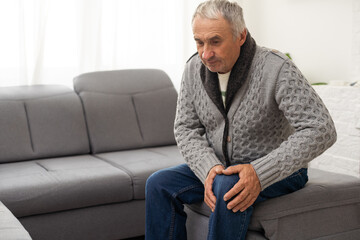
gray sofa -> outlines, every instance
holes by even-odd
[[[294,193],[277,198],[271,199],[259,204],[255,208],[249,228],[247,236],[247,240],[263,240],[267,239],[276,240],[303,240],[307,239],[328,240],[360,240],[360,180],[351,176],[327,172],[315,169],[309,169],[309,181],[304,188]],[[187,227],[189,231],[189,240],[205,240],[208,228],[207,224],[210,213],[209,208],[203,203],[186,206],[186,211],[188,215]]]
[[[144,194],[145,182],[149,175],[158,169],[184,163],[176,147],[173,132],[173,122],[175,113],[177,93],[167,75],[160,70],[124,70],[122,71],[98,72],[81,75],[74,80],[74,91],[66,87],[58,86],[5,87],[0,89],[0,200],[19,220],[33,239],[97,239],[120,239],[144,235],[145,213]]]
[[[29,233],[33,239],[108,239],[122,239],[144,235],[145,213],[144,191],[146,180],[156,170],[183,163],[183,159],[178,152],[173,135],[173,125],[177,94],[168,76],[160,70],[122,70],[83,74],[74,79],[74,90],[61,86],[52,86],[8,87],[0,88],[0,200],[20,222]],[[310,169],[310,181],[304,189],[298,192],[262,203],[256,207],[247,239],[356,239],[360,234],[360,182],[357,178]],[[210,212],[204,204],[185,206],[188,216],[188,239],[206,239],[207,220]],[[1,239],[22,239],[10,237],[11,232],[0,225]]]

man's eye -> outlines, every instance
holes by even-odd
[[[203,46],[203,42],[196,42],[197,46]]]

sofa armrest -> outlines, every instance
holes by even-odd
[[[4,204],[0,201],[0,239],[13,240],[30,240],[32,239],[29,234],[21,224],[17,218],[11,213],[9,209],[6,208]]]

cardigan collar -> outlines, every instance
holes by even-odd
[[[201,79],[205,89],[208,95],[217,107],[224,117],[226,117],[231,105],[235,95],[241,87],[243,83],[246,79],[248,75],[252,62],[254,56],[256,51],[256,42],[251,36],[249,32],[247,32],[246,40],[241,48],[240,55],[233,67],[230,75],[227,88],[227,92],[225,101],[226,109],[224,106],[222,99],[219,85],[218,74],[214,72],[209,71],[207,67],[203,64],[201,65],[200,72]]]

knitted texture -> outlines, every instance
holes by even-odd
[[[253,166],[258,176],[263,189],[285,178],[301,168],[307,167],[308,162],[329,148],[336,140],[336,133],[334,125],[328,111],[319,97],[292,61],[282,54],[263,48],[257,47],[246,81],[237,92],[227,114],[229,125],[228,138],[223,138],[226,120],[209,96],[205,89],[200,77],[201,59],[195,55],[186,65],[178,98],[177,111],[175,122],[175,136],[179,148],[187,163],[201,181],[204,182],[209,170],[214,166],[220,164],[226,166],[222,145],[223,139],[228,139],[227,152],[231,165],[249,163]]]

